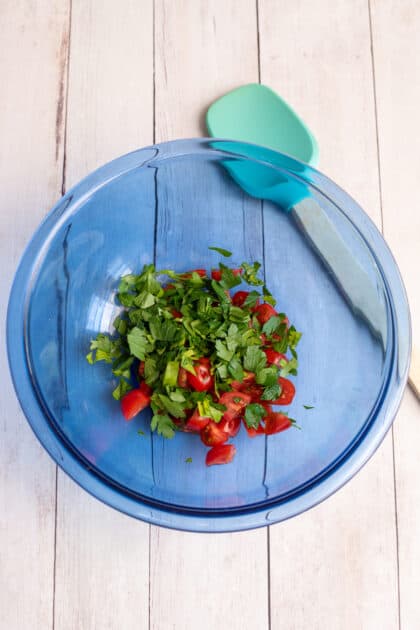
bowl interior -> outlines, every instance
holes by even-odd
[[[103,177],[101,183],[72,191],[37,257],[26,297],[25,342],[31,379],[50,425],[79,459],[82,466],[91,468],[108,483],[133,496],[194,510],[238,510],[276,500],[285,500],[329,474],[368,431],[385,386],[392,355],[391,325],[384,281],[368,246],[347,217],[318,189],[287,170],[256,162],[253,157],[226,156],[217,150],[158,154],[118,173],[117,177]],[[232,263],[261,260],[267,284],[278,301],[278,306],[303,334],[299,349],[299,373],[295,379],[297,394],[289,412],[301,427],[274,436],[249,439],[243,429],[235,439],[238,454],[231,466],[204,467],[206,448],[194,434],[179,434],[171,441],[150,433],[148,410],[130,423],[123,421],[118,404],[112,399],[113,379],[108,365],[89,366],[85,359],[91,338],[101,331],[112,331],[112,323],[120,309],[114,297],[120,275],[139,271],[145,263],[155,262],[157,267],[179,270],[217,266],[220,256],[207,247],[220,246],[233,251]],[[333,266],[326,263],[301,221],[300,206],[326,218],[350,253],[346,278],[337,280]],[[363,271],[370,284],[370,310],[381,323],[375,326],[349,297],[346,282],[351,282],[353,264]]]

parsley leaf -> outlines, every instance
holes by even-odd
[[[217,247],[210,247],[207,249],[215,251],[225,257],[231,257],[233,253],[225,249]]]
[[[261,397],[262,400],[275,400],[279,397],[281,392],[281,388],[279,384],[277,383],[266,387]]]
[[[245,370],[255,373],[266,365],[266,356],[264,352],[257,346],[248,346],[245,353],[244,362],[244,366]]]
[[[192,463],[192,461],[193,461],[191,457],[189,457],[185,459],[185,463]]]
[[[154,414],[151,421],[151,430],[154,431],[166,438],[170,439],[174,437],[177,427],[168,415],[164,414]]]
[[[140,360],[145,360],[147,352],[150,352],[153,348],[152,344],[148,340],[145,331],[137,327],[134,327],[127,336],[127,341],[130,349],[130,353]]]
[[[126,381],[122,379],[121,379],[118,384],[116,388],[113,390],[112,395],[113,396],[115,400],[119,401],[126,393],[132,389],[132,386]]]
[[[267,413],[266,409],[261,405],[257,403],[252,403],[247,406],[245,412],[245,419],[246,425],[250,428],[257,429],[259,425],[261,420]]]
[[[314,406],[308,405],[303,405],[303,407],[307,410],[315,409],[314,408]]]

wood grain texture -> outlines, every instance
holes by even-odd
[[[60,195],[63,151],[63,93],[65,85],[68,33],[68,2],[6,2],[0,5],[0,72],[2,91],[0,102],[0,249],[2,256],[2,269],[0,279],[0,320],[5,321],[8,296],[13,275],[24,246],[50,205]],[[56,467],[33,435],[20,410],[12,386],[7,365],[5,339],[3,332],[0,339],[0,368],[3,376],[0,403],[0,594],[1,626],[13,630],[52,627],[53,594]]]
[[[399,265],[407,290],[411,309],[413,344],[418,354],[420,346],[420,296],[418,276],[419,260],[420,225],[418,176],[420,165],[420,122],[418,113],[420,96],[420,5],[414,0],[405,0],[397,3],[389,0],[371,2],[371,11],[377,106],[384,232]],[[419,486],[420,464],[417,445],[420,439],[420,406],[411,393],[407,392],[394,427],[396,470],[400,571],[401,613],[401,626],[404,630],[418,627],[420,615],[419,593],[420,589],[420,543],[418,534],[420,526],[420,490]]]
[[[68,104],[66,156],[66,185],[72,185],[94,168],[116,156],[153,142],[153,3],[149,0],[140,2],[130,1],[118,4],[109,0],[101,3],[73,0]],[[148,627],[149,559],[149,526],[110,509],[89,496],[60,471],[58,487],[55,624],[56,630],[91,630],[99,628],[138,630]]]
[[[341,628],[398,629],[398,592],[392,445],[390,435],[373,459],[355,479],[327,502],[291,521],[270,527],[272,630]],[[302,115],[320,143],[320,168],[351,193],[380,227],[380,206],[368,7],[362,0],[355,3],[325,1],[314,3],[304,0],[285,5],[271,0],[259,0],[261,80],[275,89]]]
[[[242,83],[258,80],[257,36],[255,2],[189,0],[176,2],[157,0],[155,7],[156,93],[156,141],[204,134],[203,120],[201,115],[211,102],[230,89]],[[268,627],[267,556],[266,529],[237,534],[202,535],[174,532],[152,527],[151,546],[151,627],[155,630],[174,628],[198,628],[212,630],[229,626],[233,630],[245,627],[249,630],[263,630]]]

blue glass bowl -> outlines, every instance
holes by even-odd
[[[258,527],[286,519],[320,502],[350,479],[380,445],[397,411],[407,376],[410,348],[410,323],[405,291],[396,265],[378,230],[355,202],[324,175],[286,156],[257,146],[228,141],[203,139],[171,142],[135,151],[102,167],[69,191],[48,214],[26,249],[17,272],[10,297],[7,327],[9,360],[17,395],[36,436],[61,468],[95,497],[127,514],[155,524],[193,531],[229,531]],[[218,246],[234,251],[233,264],[260,259],[267,282],[285,313],[303,334],[300,346],[296,397],[289,411],[301,427],[274,436],[249,439],[243,429],[235,439],[238,454],[232,464],[207,468],[204,463],[206,448],[194,434],[179,434],[171,441],[149,433],[149,410],[127,424],[111,394],[114,384],[108,365],[89,366],[85,359],[91,338],[101,331],[112,331],[112,323],[120,308],[114,297],[120,275],[141,270],[144,263],[156,262],[157,267],[181,270],[217,266],[220,256],[207,247]]]

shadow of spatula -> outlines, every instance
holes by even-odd
[[[206,120],[209,133],[212,137],[229,139],[260,145],[253,147],[247,145],[244,154],[260,162],[228,160],[223,164],[237,184],[253,197],[272,201],[286,211],[291,213],[313,248],[328,268],[352,310],[360,315],[385,348],[387,335],[387,319],[385,306],[379,302],[376,286],[350,250],[336,228],[322,209],[311,197],[307,187],[298,182],[287,181],[272,169],[263,165],[264,160],[285,168],[288,155],[312,166],[317,166],[319,156],[317,142],[308,128],[287,103],[268,87],[260,84],[249,84],[233,90],[213,103],[208,110]],[[416,394],[420,397],[420,369],[414,353],[410,377],[410,382]],[[229,141],[216,141],[219,148],[229,151]],[[270,149],[286,155],[277,156]]]

